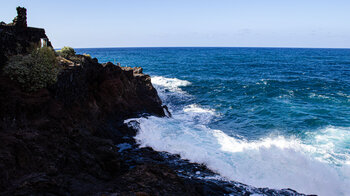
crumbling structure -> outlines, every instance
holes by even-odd
[[[14,18],[12,23],[7,24],[3,22],[0,22],[0,67],[5,64],[9,56],[20,54],[24,55],[30,53],[34,48],[41,47],[45,46],[52,47],[51,43],[47,37],[44,29],[39,28],[27,27],[27,12],[26,8],[22,7],[17,7],[17,16]]]
[[[18,7],[16,8],[17,12],[17,16],[13,19],[12,23],[5,24],[7,23],[3,22],[0,22],[0,26],[7,26],[7,27],[11,26],[15,26],[16,28],[20,28],[24,29],[27,28],[27,12],[26,8],[22,7]]]
[[[17,15],[13,20],[14,27],[15,26],[19,28],[26,28],[27,26],[27,12],[26,8],[22,7],[18,7],[16,8],[17,10]]]

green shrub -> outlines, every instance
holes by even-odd
[[[64,46],[66,47],[64,47],[60,50],[57,51],[57,53],[61,56],[65,58],[69,58],[75,55],[76,53],[74,49],[70,47]]]
[[[58,66],[56,57],[54,52],[52,48],[48,47],[45,47],[34,50],[31,54],[23,56],[21,55],[14,56],[9,59],[8,64],[4,69],[4,73],[8,75],[13,80],[18,81],[25,90],[30,91],[34,91],[38,89],[44,88],[55,83],[57,80],[57,76],[60,70]]]
[[[89,54],[84,53],[83,55],[86,57],[91,58],[91,55]]]

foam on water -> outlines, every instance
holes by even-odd
[[[346,127],[340,127],[328,126],[327,128],[321,129],[316,132],[306,132],[307,137],[304,142],[314,146],[317,150],[316,152],[319,160],[325,160],[334,164],[339,165],[345,164],[349,165],[350,157],[350,128]]]
[[[132,119],[125,121],[131,125],[133,120],[138,121],[139,131],[135,138],[142,147],[148,146],[158,151],[166,151],[170,153],[178,154],[183,158],[198,163],[203,163],[226,179],[237,181],[258,187],[281,188],[291,188],[303,193],[325,195],[349,195],[350,179],[350,128],[329,126],[315,132],[307,132],[303,138],[280,136],[273,136],[262,138],[258,140],[247,140],[239,136],[235,137],[228,135],[222,131],[209,128],[208,124],[216,114],[215,110],[204,108],[197,104],[190,104],[178,109],[173,109],[173,118],[161,118],[155,117]],[[191,85],[189,82],[172,78],[157,77],[151,79],[163,100],[175,93],[182,94],[181,86]]]
[[[168,105],[169,108],[171,112],[175,106],[177,105],[172,102],[177,102],[174,100],[183,100],[189,97],[190,96],[179,87],[187,86],[191,84],[189,81],[177,79],[178,78],[167,78],[160,76],[155,76],[151,78],[151,80],[153,85],[157,90],[159,96],[162,100],[164,104]]]
[[[162,86],[169,90],[173,92],[182,92],[182,91],[179,87],[183,86],[187,86],[191,84],[189,81],[177,79],[178,78],[167,78],[160,76],[155,76],[151,78],[152,84],[155,85]]]

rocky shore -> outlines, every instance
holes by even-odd
[[[156,152],[149,148],[139,148],[134,139],[137,130],[124,124],[124,120],[140,116],[154,115],[166,118],[168,113],[151,82],[150,76],[143,74],[141,68],[120,67],[110,63],[100,64],[97,59],[82,55],[76,55],[70,59],[58,57],[59,63],[62,69],[55,84],[34,92],[25,92],[16,81],[10,79],[2,70],[11,56],[28,53],[28,48],[34,45],[39,45],[41,38],[47,39],[44,30],[15,25],[0,25],[1,56],[0,67],[0,195],[185,195],[249,195],[253,194],[276,195],[302,195],[290,189],[278,190],[273,190],[266,188],[256,188],[235,182],[206,178],[215,174],[202,165],[194,164],[181,159],[177,156],[161,152]]]

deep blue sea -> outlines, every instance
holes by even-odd
[[[205,164],[223,178],[240,182],[257,187],[282,188],[291,188],[303,193],[325,195],[350,195],[350,49],[304,49],[272,48],[105,48],[101,49],[75,49],[79,54],[87,53],[103,62],[119,62],[123,66],[141,66],[152,78],[152,82],[161,98],[173,114],[172,118],[161,118],[153,117],[136,119],[141,123],[136,139],[143,146],[149,146],[156,150],[177,154],[190,161]]]

